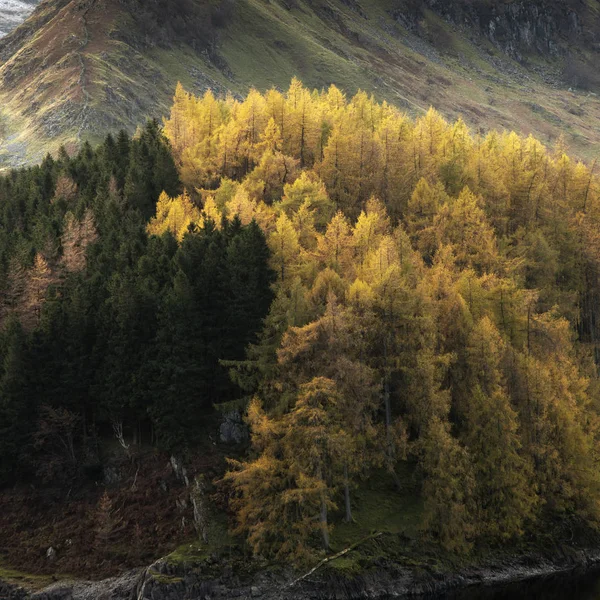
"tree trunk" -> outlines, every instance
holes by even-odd
[[[325,496],[326,495],[322,494],[321,503],[321,512],[320,516],[323,546],[326,551],[329,551],[329,539],[327,506],[325,500]]]
[[[322,537],[323,547],[325,551],[329,551],[329,541],[328,518],[328,513],[325,493],[323,490],[321,493],[320,522]],[[318,476],[321,481],[325,484],[321,466],[319,466],[318,471]]]
[[[87,429],[86,410],[85,403],[82,398],[80,402],[80,409],[81,419],[82,431],[84,443],[87,441],[87,436],[88,432]]]
[[[350,494],[348,473],[347,462],[344,465],[344,484],[345,506],[345,521],[348,523],[352,522],[353,518],[352,517],[351,503]]]
[[[384,399],[385,417],[386,439],[386,452],[388,460],[393,460],[393,451],[391,435],[391,414],[390,391],[389,373],[388,364],[388,336],[384,335],[383,341],[384,359],[384,370],[385,368],[383,386]]]
[[[386,433],[386,461],[388,470],[392,476],[398,491],[402,491],[402,485],[395,471],[395,455],[394,442],[392,438],[392,420],[390,394],[390,382],[388,364],[388,336],[384,334],[384,359],[385,363],[384,386],[385,423]]]

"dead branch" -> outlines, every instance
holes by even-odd
[[[337,559],[347,554],[365,542],[375,539],[383,535],[383,531],[378,533],[368,536],[356,542],[333,556],[327,557],[318,563],[318,564],[305,574],[291,582],[288,587],[292,587],[298,583],[311,575],[324,565]]]

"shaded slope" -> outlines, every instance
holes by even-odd
[[[210,87],[218,92],[244,93],[251,85],[264,89],[271,86],[286,87],[293,75],[301,77],[308,86],[326,86],[333,82],[351,93],[362,87],[414,114],[433,105],[452,119],[461,113],[472,128],[512,128],[551,140],[563,133],[575,152],[587,158],[594,154],[590,145],[599,141],[600,102],[595,95],[596,25],[599,21],[598,2],[491,2],[391,0],[239,0],[235,5],[225,0],[208,3],[197,0],[147,0],[44,0],[27,22],[0,42],[0,104],[3,108],[4,155],[12,164],[32,159],[61,142],[77,142],[123,126],[131,130],[145,117],[165,114],[177,80],[196,93]]]

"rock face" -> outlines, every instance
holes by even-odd
[[[427,11],[432,11],[471,37],[480,36],[487,39],[503,53],[519,61],[523,61],[531,54],[538,54],[550,60],[560,58],[574,49],[597,49],[600,27],[597,14],[581,3],[571,0],[525,0],[474,2],[470,0],[408,0],[395,11],[396,17],[414,30]]]
[[[246,443],[249,438],[249,431],[248,426],[244,423],[242,415],[239,410],[233,410],[226,414],[220,426],[220,442],[228,444],[239,444]]]
[[[26,19],[40,0],[0,0],[0,37],[2,37],[14,29]]]
[[[133,570],[119,577],[97,582],[87,582],[83,581],[58,583],[38,593],[21,596],[14,596],[15,600],[130,600],[136,600],[133,594],[142,570]]]
[[[597,36],[594,26],[584,32],[582,25],[587,16],[585,8],[571,1],[545,0],[502,2],[498,1],[484,2],[466,2],[462,0],[427,0],[428,5],[440,15],[459,26],[467,26],[475,30],[488,39],[509,56],[522,60],[525,54],[534,51],[546,56],[554,57],[564,53],[569,42],[588,45],[595,42]],[[592,23],[596,23],[596,18],[592,18]]]

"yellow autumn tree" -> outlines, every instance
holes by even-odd
[[[157,205],[155,218],[154,216],[148,224],[148,232],[153,235],[161,235],[169,230],[177,239],[181,241],[189,229],[190,225],[201,223],[202,217],[201,211],[195,206],[187,192],[174,198],[170,198],[164,191],[159,198]]]
[[[258,392],[265,406],[249,405],[255,458],[238,464],[226,478],[233,486],[237,523],[257,554],[312,561],[327,543],[332,517],[351,520],[355,487],[382,465],[402,489],[400,464],[411,451],[423,476],[424,530],[450,550],[467,551],[474,544],[516,539],[544,520],[572,516],[588,524],[597,523],[599,486],[594,467],[598,454],[598,374],[600,370],[600,225],[599,179],[594,167],[570,158],[564,142],[549,150],[535,138],[504,131],[473,134],[462,119],[449,123],[434,108],[415,120],[362,91],[348,97],[339,89],[309,90],[296,78],[285,92],[251,90],[245,99],[192,96],[179,86],[165,132],[172,144],[184,183],[202,198],[196,207],[189,198],[160,198],[149,232],[170,231],[180,238],[191,226],[237,216],[244,225],[256,221],[269,241],[272,268],[278,273],[274,302],[259,341],[251,347],[236,376],[249,394]],[[332,515],[334,504],[345,509]]]

